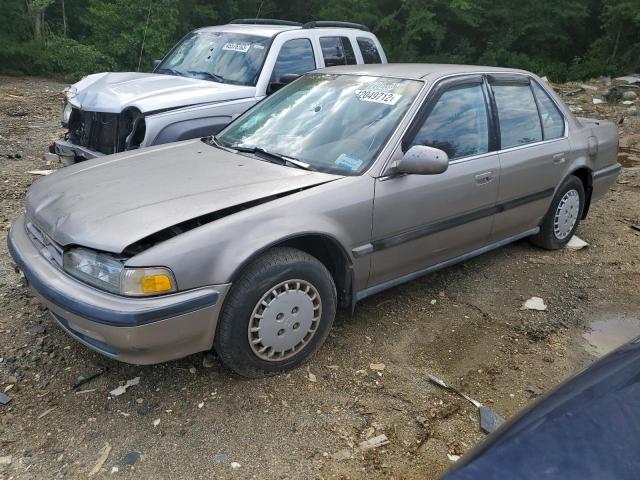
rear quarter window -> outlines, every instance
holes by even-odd
[[[357,64],[356,60],[354,50],[348,37],[320,37],[320,43],[325,64],[326,67],[342,65],[348,65]]]
[[[357,37],[358,48],[359,47],[365,64],[378,64],[382,63],[380,54],[375,44],[372,39],[364,37]]]
[[[544,140],[548,140],[562,137],[564,134],[565,125],[564,118],[555,104],[544,90],[537,83],[533,82],[533,89],[537,100],[543,127]]]
[[[501,143],[501,148],[504,149],[541,141],[543,137],[537,106],[531,89],[528,84],[493,84],[492,88],[497,106],[500,127]]]

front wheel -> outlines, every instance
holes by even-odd
[[[578,227],[584,209],[585,199],[585,194],[583,185],[581,180],[574,176],[569,176],[561,185],[556,194],[547,213],[542,222],[539,233],[531,238],[532,243],[540,247],[550,250],[554,250],[562,248],[568,243]]]
[[[330,273],[322,263],[314,257],[297,249],[280,247],[265,253],[247,267],[232,286],[219,319],[214,347],[225,365],[240,375],[253,378],[274,374],[296,367],[310,357],[326,339],[336,313],[336,288]]]

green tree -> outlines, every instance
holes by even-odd
[[[129,0],[91,0],[86,17],[83,20],[90,25],[90,32],[88,42],[113,59],[123,68],[132,70],[147,69],[153,59],[162,57],[174,41],[179,12],[177,0],[149,0],[145,2],[133,2]]]

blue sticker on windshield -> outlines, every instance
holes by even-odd
[[[342,167],[348,169],[352,171],[357,171],[360,167],[362,165],[363,161],[357,157],[353,155],[343,153],[337,158],[335,162],[334,162],[336,166]]]

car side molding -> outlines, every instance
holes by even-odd
[[[539,233],[541,227],[536,227],[519,234],[514,235],[459,256],[450,259],[431,266],[379,284],[373,286],[359,291],[355,295],[356,302],[364,299],[367,297],[388,289],[421,277],[436,271],[467,260],[516,241]]]

